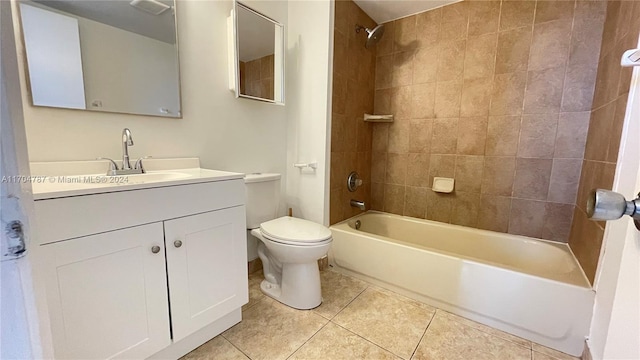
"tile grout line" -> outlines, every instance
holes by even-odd
[[[426,305],[434,309],[434,314],[428,322],[427,329],[435,316],[436,311],[440,309],[435,307],[418,300],[412,299],[396,292],[373,284],[367,283],[368,287],[352,300],[352,302],[364,292],[365,290],[370,289],[373,291],[376,291],[384,295],[390,296],[392,295],[396,297],[403,302],[406,302],[408,305],[415,306],[409,302],[414,302],[424,305]],[[403,356],[399,355],[392,351],[364,337],[331,320],[330,322],[348,331],[384,350],[402,359],[410,360],[421,341],[422,337],[414,349],[410,357],[406,359]],[[351,302],[340,311],[344,310]],[[390,292],[391,294],[387,294],[386,292]],[[377,286],[380,290],[376,289]],[[408,302],[404,300],[406,300],[410,301]]]
[[[529,84],[529,66],[530,68],[532,54],[531,53],[531,48],[534,42],[535,28],[536,28],[535,23],[538,2],[534,1],[533,17],[532,22],[530,26],[531,30],[531,41],[529,51],[529,55],[527,61],[527,67],[524,71],[525,79],[525,83],[523,91],[523,97],[522,102],[518,116],[520,120],[520,125],[518,133],[518,145],[516,151],[516,162],[513,175],[514,183],[512,186],[511,196],[512,200],[515,193],[515,181],[518,174],[517,167],[518,169],[518,162],[517,157],[520,150],[520,144],[522,139],[523,127],[523,121],[525,114],[524,110],[525,106],[527,89]],[[512,217],[510,212],[507,228],[507,234],[512,230]]]
[[[248,358],[248,359],[253,360],[250,356],[237,346],[230,340],[223,335],[226,331],[226,330],[219,334],[219,336],[220,336],[235,348]]]
[[[413,358],[426,334],[426,333],[430,326],[432,322],[436,316],[439,309],[434,307],[437,310],[435,310],[433,315],[429,321],[420,339],[414,349],[409,359],[413,359]]]
[[[289,359],[306,344],[312,339],[323,329],[332,321],[328,320],[327,321],[322,327],[321,327],[298,347],[288,356],[284,359]],[[323,316],[317,315],[321,317]],[[327,320],[324,318],[323,318],[323,319]]]
[[[335,325],[348,332],[373,345],[376,347],[381,349],[401,359],[405,359],[403,357],[380,345],[368,339],[357,333],[356,333],[341,325],[332,321],[329,322]],[[406,359],[404,360],[408,360],[410,359]]]
[[[371,284],[363,281],[362,282],[366,284],[365,288],[361,291],[350,301],[343,307],[334,315],[330,318],[332,319],[327,319],[332,322],[333,322],[334,319],[341,313],[352,303],[365,291],[370,288]],[[342,276],[346,276],[347,275],[341,274]]]
[[[301,345],[290,354],[286,359],[288,359],[292,356],[306,344],[330,323],[335,324],[332,320],[334,318],[348,306],[357,298],[369,287],[368,283],[367,286],[359,293],[337,313],[330,319],[328,319],[318,313],[314,310],[311,310],[313,313],[328,321]],[[343,276],[345,275],[341,274],[339,274]]]
[[[498,338],[513,344],[522,348],[525,348],[529,350],[533,350],[532,341],[523,338],[519,338],[529,342],[529,346],[524,346],[518,343],[503,336],[497,334],[493,334],[480,328],[478,328],[465,324],[461,321],[455,319],[451,319],[451,321],[458,323],[464,326],[467,326],[490,336]],[[438,310],[461,318],[481,325],[489,327],[490,329],[497,330],[502,332],[502,330],[485,325],[463,317],[449,312],[445,310],[439,309]],[[504,333],[512,336],[516,336],[505,332]]]

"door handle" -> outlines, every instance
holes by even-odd
[[[612,191],[601,189],[596,189],[591,191],[590,195],[587,202],[587,215],[590,220],[597,221],[617,220],[627,215],[632,217],[637,228],[640,229],[640,193],[636,199],[628,201],[623,195]]]

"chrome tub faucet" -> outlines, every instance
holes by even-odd
[[[350,200],[350,205],[351,207],[355,207],[363,211],[366,211],[366,205],[364,201],[355,200],[351,199],[353,200]]]

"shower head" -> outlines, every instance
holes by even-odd
[[[375,27],[376,28],[370,29],[360,25],[356,25],[356,32],[359,33],[363,28],[367,33],[367,40],[365,44],[365,48],[369,48],[375,46],[379,42],[382,37],[384,33],[384,25],[380,24]]]

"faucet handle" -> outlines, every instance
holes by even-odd
[[[110,168],[107,173],[107,175],[116,175],[116,171],[118,170],[118,167],[114,160],[109,158],[103,157],[99,157],[95,159],[98,160],[108,160],[110,163]]]
[[[135,162],[134,169],[139,169],[143,173],[147,172],[144,169],[143,165],[142,160],[152,158],[152,156],[145,156],[141,157]]]

